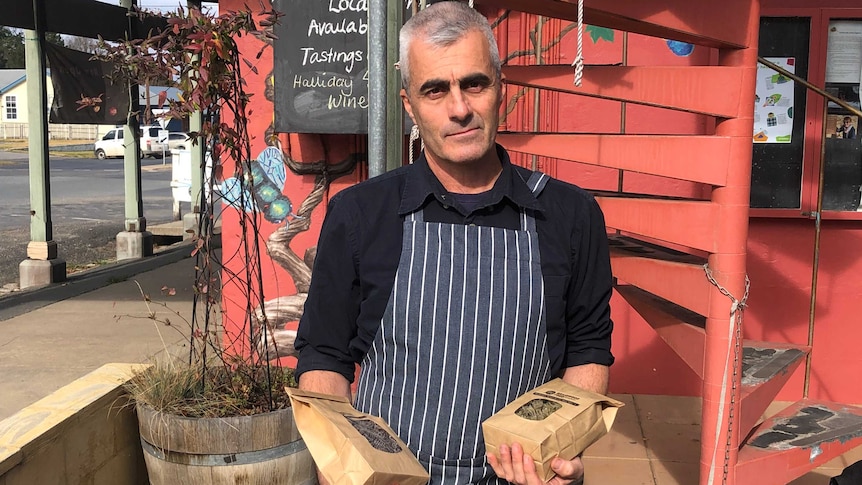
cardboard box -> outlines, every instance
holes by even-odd
[[[331,485],[388,485],[395,483],[406,485],[425,485],[429,480],[429,475],[406,445],[381,418],[357,411],[345,397],[329,395],[294,389],[287,389],[291,402],[297,427],[320,472]]]
[[[556,456],[569,461],[582,453],[585,449],[610,431],[618,409],[623,402],[570,385],[559,379],[555,379],[522,395],[482,423],[486,450],[499,456],[499,447],[504,444],[510,446],[517,441],[533,459],[539,475],[546,482],[555,475],[550,466],[551,462]]]

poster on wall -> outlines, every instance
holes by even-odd
[[[859,84],[862,77],[862,22],[850,20],[838,20],[830,22],[828,35],[827,50],[826,83],[848,83]]]
[[[754,132],[753,139],[755,143],[790,143],[792,139],[794,99],[794,83],[791,79],[764,65],[758,64],[756,84],[754,114]],[[795,57],[766,57],[767,60],[791,73],[795,73]]]

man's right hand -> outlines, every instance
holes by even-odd
[[[336,372],[316,370],[314,371],[307,371],[300,375],[298,386],[299,389],[320,393],[347,397],[352,400],[349,381],[340,374]],[[329,483],[318,470],[318,480],[321,485],[329,485]]]
[[[486,458],[497,476],[517,485],[545,485],[539,476],[533,459],[524,452],[520,444],[514,442],[511,447],[504,445],[500,447],[500,457],[489,452]],[[583,483],[584,473],[584,467],[580,456],[569,461],[559,458],[555,458],[550,466],[556,474],[546,485],[579,485]]]

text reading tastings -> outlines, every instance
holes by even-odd
[[[364,52],[360,49],[346,52],[338,51],[333,48],[325,50],[318,50],[313,47],[304,47],[300,49],[303,54],[302,66],[308,66],[318,64],[326,64],[340,62],[345,64],[345,72],[350,73],[353,71],[356,62],[363,62],[364,56]]]

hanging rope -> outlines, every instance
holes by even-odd
[[[409,163],[413,164],[414,160],[415,146],[416,141],[420,139],[420,135],[418,126],[414,124],[411,129],[409,139],[408,151],[409,159]],[[423,144],[420,149],[424,149],[424,144]]]
[[[582,83],[584,65],[583,50],[584,0],[578,0],[577,29],[577,50],[575,59],[572,65],[574,68],[574,84],[576,87],[580,87]]]
[[[737,369],[739,365],[742,336],[742,329],[743,311],[747,304],[750,288],[750,279],[746,273],[745,278],[745,287],[742,299],[738,300],[714,278],[708,264],[704,264],[703,267],[708,281],[724,295],[731,300],[730,316],[728,332],[728,340],[733,342],[734,361],[730,395],[730,409],[727,424],[727,439],[725,445],[725,452],[723,468],[722,484],[726,484],[729,472],[730,453],[733,445],[731,442],[732,430],[734,422],[734,408],[737,392]],[[725,363],[722,384],[721,396],[719,400],[719,418],[716,423],[716,440],[712,460],[714,464],[718,448],[718,439],[721,429],[721,417],[727,404],[725,398],[727,391],[728,369],[730,362],[730,355],[729,351]],[[707,484],[714,484],[714,469],[711,466]]]

